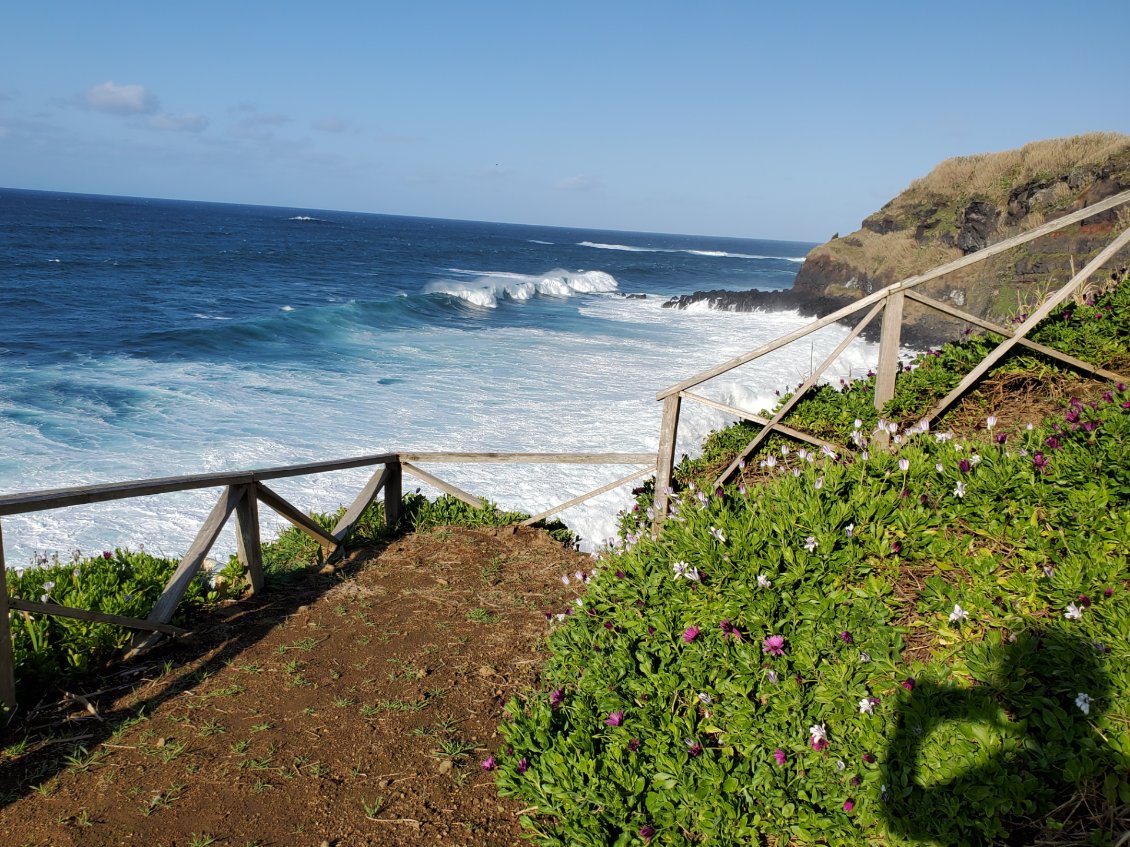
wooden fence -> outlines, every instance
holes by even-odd
[[[654,453],[502,453],[408,452],[369,455],[340,460],[300,464],[265,469],[171,477],[0,495],[0,517],[80,505],[208,488],[222,488],[221,494],[145,620],[8,596],[2,528],[0,524],[0,701],[13,707],[16,701],[14,663],[10,624],[10,612],[59,616],[119,625],[140,631],[129,653],[139,653],[163,635],[180,635],[185,631],[170,624],[176,608],[229,518],[235,514],[237,549],[253,593],[262,590],[264,583],[258,504],[264,503],[313,539],[331,556],[342,547],[360,517],[383,490],[386,522],[394,530],[401,521],[403,475],[408,474],[478,508],[484,501],[420,468],[419,464],[513,463],[611,465],[644,465],[642,469],[524,520],[527,526],[638,478],[656,473]],[[267,481],[372,466],[375,470],[334,527],[328,531],[266,485]]]
[[[844,453],[845,447],[829,443],[782,423],[785,417],[881,311],[882,319],[874,396],[875,409],[881,409],[894,395],[904,305],[906,298],[1004,337],[1004,341],[986,356],[927,416],[932,423],[1004,356],[1018,346],[1046,355],[1091,375],[1114,381],[1130,381],[1125,377],[1027,339],[1027,333],[1084,284],[1086,280],[1130,242],[1130,226],[1116,237],[1062,287],[1047,296],[1038,308],[1015,328],[1006,328],[919,293],[917,287],[1098,214],[1130,202],[1130,190],[946,264],[892,284],[758,348],[695,375],[657,393],[656,398],[663,403],[655,488],[655,526],[661,524],[668,512],[681,403],[686,398],[760,425],[760,430],[716,481],[718,487],[729,481],[748,456],[774,432]],[[798,388],[796,392],[768,418],[703,397],[690,389],[801,339],[829,325],[860,313],[865,313],[839,345]]]

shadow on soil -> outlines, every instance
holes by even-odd
[[[101,673],[69,682],[62,690],[26,694],[27,701],[40,703],[29,711],[15,711],[9,725],[0,729],[0,743],[10,748],[28,738],[27,751],[0,764],[0,810],[29,793],[115,734],[118,729],[142,715],[151,715],[158,707],[219,671],[297,610],[312,603],[397,540],[393,538],[357,548],[335,563],[331,573],[320,573],[321,565],[287,571],[270,577],[265,591],[229,605],[207,610],[191,621],[191,633],[174,641],[166,641],[135,660],[107,667]],[[51,700],[61,695],[63,699],[53,704]]]
[[[1130,777],[1130,760],[1113,750],[1093,724],[1109,695],[1110,681],[1101,664],[1105,648],[1055,625],[1020,633],[1012,643],[986,648],[976,667],[969,668],[980,684],[968,690],[921,682],[901,701],[896,732],[888,747],[883,770],[883,813],[891,832],[914,841],[939,844],[1029,844],[1037,833],[1031,822],[1038,821],[1072,797],[1079,782],[1113,776],[1124,784]],[[970,765],[955,768],[947,741],[973,740],[981,752]]]

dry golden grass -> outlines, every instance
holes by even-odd
[[[943,161],[924,177],[914,181],[900,198],[909,202],[937,196],[951,196],[956,193],[992,197],[1005,197],[1010,186],[1022,184],[1044,177],[1067,174],[1077,168],[1098,165],[1118,156],[1130,155],[1130,136],[1119,133],[1097,132],[1083,135],[1033,142],[1015,150],[956,157]]]

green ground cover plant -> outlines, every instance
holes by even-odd
[[[975,338],[924,355],[900,374],[896,396],[881,422],[869,405],[871,380],[817,391],[798,404],[796,416],[825,425],[826,437],[856,448],[853,454],[813,451],[774,438],[749,462],[763,484],[713,489],[713,476],[757,430],[742,424],[711,436],[700,459],[681,464],[671,515],[656,538],[650,534],[650,491],[641,488],[639,507],[622,517],[622,543],[602,555],[570,608],[554,611],[545,689],[509,704],[501,750],[485,762],[502,792],[532,808],[524,820],[534,840],[547,845],[1027,843],[1058,828],[1070,833],[1063,843],[1113,844],[1116,818],[1130,826],[1130,392],[1113,384],[1089,402],[1070,397],[1052,418],[1028,423],[991,407],[965,437],[907,424],[970,369],[992,340]],[[1048,343],[1075,345],[1124,290],[1050,319],[1042,328]],[[1103,356],[1125,360],[1128,335],[1114,337]],[[1106,811],[1083,825],[1067,813],[1084,805]],[[870,445],[881,424],[896,443],[890,453]],[[1004,369],[1051,366],[1031,359],[1004,363]]]

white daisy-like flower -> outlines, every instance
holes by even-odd
[[[874,715],[874,705],[870,698],[864,697],[859,702],[859,710],[860,714]]]
[[[986,418],[986,425],[987,429],[992,430],[995,426],[997,422],[996,416],[991,415]]]
[[[956,485],[954,491],[954,495],[959,498],[963,498],[966,492],[964,482],[959,481]]]
[[[901,471],[905,472],[909,470],[909,466],[910,464],[908,458],[901,458],[898,463]]]
[[[705,704],[708,704],[712,702],[712,698],[709,694],[704,692],[700,692],[697,696],[700,701]]]
[[[1075,604],[1076,603],[1069,603],[1064,612],[1064,617],[1070,620],[1080,620],[1083,613],[1083,607]]]
[[[959,604],[955,604],[953,610],[949,615],[949,623],[956,623],[968,619],[969,615],[967,610],[963,609]]]
[[[817,539],[813,536],[807,536],[804,546],[809,553],[815,552],[814,551],[818,545]]]
[[[757,578],[757,586],[760,588],[769,588],[772,584],[766,575],[760,573]]]
[[[809,730],[812,742],[827,741],[827,732],[824,724],[814,724]]]
[[[1093,701],[1093,698],[1088,694],[1081,691],[1075,699],[1075,704],[1085,715],[1089,715],[1090,708]]]

